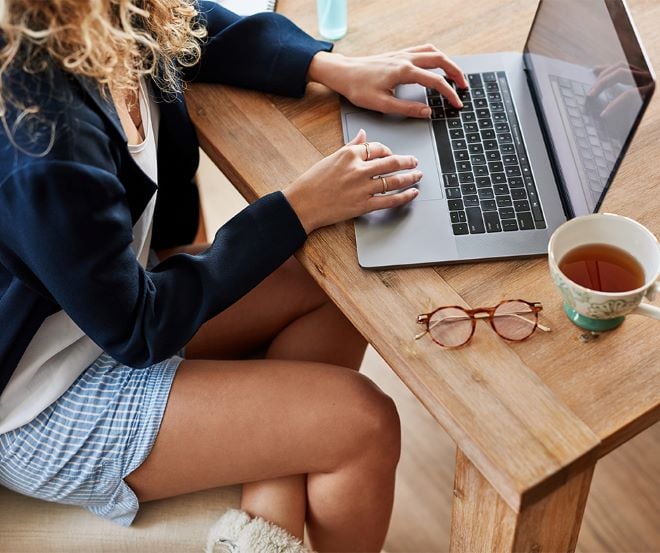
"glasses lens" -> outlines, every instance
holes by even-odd
[[[503,337],[510,340],[522,340],[532,334],[535,329],[537,321],[537,315],[528,304],[518,301],[507,301],[498,306],[494,313],[493,323],[497,332]]]
[[[440,344],[447,347],[457,347],[467,342],[472,334],[472,323],[468,314],[461,309],[450,307],[441,309],[434,313],[429,321],[429,331],[432,337]]]

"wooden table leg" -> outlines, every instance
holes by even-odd
[[[457,449],[450,549],[452,553],[501,552],[574,552],[593,473],[593,465],[570,477],[565,484],[542,499],[517,513],[506,504],[496,491],[461,451]]]

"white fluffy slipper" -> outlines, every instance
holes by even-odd
[[[206,553],[311,553],[299,540],[292,536],[284,529],[259,517],[252,517],[243,511],[234,509],[230,509],[212,526],[209,532],[206,549]]]

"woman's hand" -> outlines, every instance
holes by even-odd
[[[595,111],[598,116],[607,122],[614,123],[614,128],[626,128],[635,117],[640,107],[641,98],[652,93],[654,86],[653,79],[649,71],[640,68],[634,65],[620,62],[609,66],[598,66],[594,70],[597,79],[587,94],[587,107]],[[605,105],[598,97],[609,90],[608,95],[603,98]]]
[[[365,147],[366,137],[364,130],[360,130],[356,137],[349,143],[313,166],[283,191],[308,234],[320,227],[355,217],[374,210],[404,205],[418,195],[418,189],[412,188],[398,193],[382,195],[385,187],[390,191],[411,187],[422,178],[422,173],[418,170],[386,176],[386,185],[380,177],[398,171],[414,169],[418,162],[412,155],[393,155],[388,147],[377,142],[370,142]]]
[[[448,98],[451,104],[458,108],[462,107],[462,103],[457,94],[444,77],[429,69],[442,68],[448,78],[454,81],[459,88],[469,88],[461,69],[444,54],[431,45],[422,45],[391,53],[362,57],[348,57],[327,52],[319,52],[313,57],[308,73],[308,79],[321,83],[341,94],[355,105],[382,112],[420,118],[429,117],[431,112],[427,104],[399,99],[394,96],[395,86],[402,84],[416,84],[435,89]]]

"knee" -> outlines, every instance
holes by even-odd
[[[368,431],[365,437],[374,460],[386,470],[393,469],[397,466],[400,457],[401,447],[401,436],[400,421],[396,405],[392,399],[378,388],[371,405],[372,413],[368,426]]]
[[[401,446],[401,440],[400,421],[396,406],[393,400],[383,392],[368,378],[355,372],[355,376],[349,402],[346,403],[350,421],[345,422],[350,433],[353,449],[353,454],[385,470],[393,470],[399,462]]]

